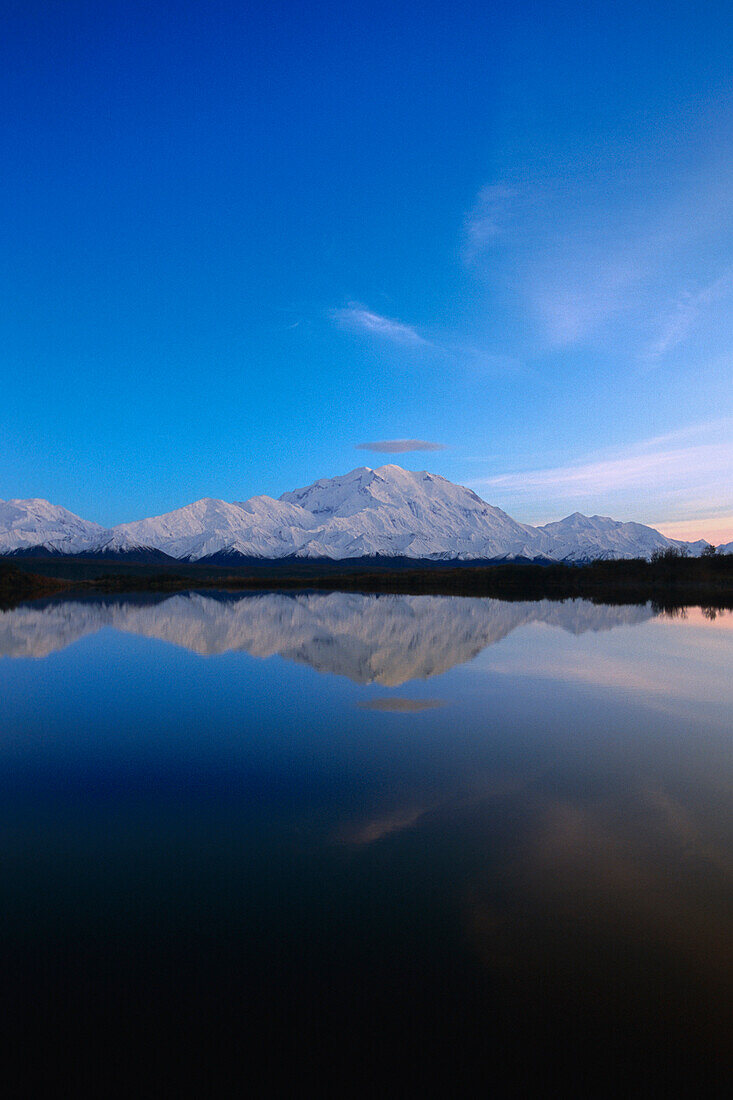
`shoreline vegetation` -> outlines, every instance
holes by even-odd
[[[617,604],[651,603],[663,609],[697,606],[714,610],[733,609],[733,554],[706,553],[696,559],[674,551],[664,551],[647,560],[596,561],[582,564],[518,562],[488,563],[422,562],[352,559],[346,562],[297,561],[259,562],[239,566],[197,567],[195,563],[177,563],[173,568],[114,561],[48,558],[0,559],[0,607],[6,609],[32,599],[134,592],[169,594],[182,591],[215,590],[234,592],[320,590],[376,594],[443,595],[522,600],[584,598],[596,603]]]

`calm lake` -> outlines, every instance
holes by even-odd
[[[93,1078],[102,1042],[114,1038],[119,1073],[143,1051],[155,1060],[148,1085],[182,1069],[200,1077],[229,1066],[231,1091],[274,1094],[295,1064],[298,1081],[348,1093],[410,1074],[409,1096],[449,1079],[455,1095],[538,1080],[598,1096],[599,1081],[678,1081],[689,1070],[712,1095],[730,1068],[733,973],[733,615],[706,616],[698,609],[667,617],[651,607],[326,593],[229,595],[211,593],[34,602],[0,614],[0,805],[4,998],[19,1033],[32,1034],[39,1059],[54,1047],[79,1052],[71,1074]]]

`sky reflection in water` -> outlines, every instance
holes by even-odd
[[[489,1048],[526,1045],[552,1062],[564,1046],[599,1066],[637,1050],[649,1070],[725,1062],[733,980],[731,817],[732,616],[664,618],[647,607],[597,607],[581,601],[520,603],[452,598],[304,594],[230,597],[192,595],[37,603],[0,614],[0,687],[4,704],[0,767],[6,969],[17,1004],[65,996],[89,1009],[89,986],[121,1005],[195,1002],[214,1030],[219,998],[235,982],[242,1025],[255,1003],[264,1035],[289,1033],[287,1021],[308,1001],[311,1045],[370,1043],[408,1060],[428,1042],[436,1058],[459,1050],[466,1065],[486,1066]]]

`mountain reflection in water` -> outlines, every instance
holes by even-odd
[[[275,655],[311,666],[318,671],[345,676],[357,683],[391,687],[440,674],[471,659],[521,626],[540,622],[575,634],[643,623],[655,615],[649,606],[598,606],[583,600],[515,602],[476,598],[328,593],[245,595],[208,595],[185,593],[158,600],[141,598],[69,600],[27,605],[0,613],[0,656],[42,658],[106,627],[176,644],[205,657],[239,650],[261,659]]]
[[[33,1035],[35,1064],[47,1065],[49,1044],[68,1035],[80,1096],[100,1092],[95,1052],[114,1048],[139,1065],[155,1046],[161,1073],[146,1089],[164,1095],[202,1069],[201,1095],[220,1094],[206,1074],[224,1064],[230,1077],[222,1096],[272,1080],[266,1096],[317,1091],[389,1097],[407,1076],[408,1094],[609,1096],[715,1094],[704,1082],[729,1075],[733,1002],[731,746],[733,616],[691,609],[675,618],[641,606],[325,593],[234,595],[208,593],[39,601],[0,614],[0,653],[18,660],[0,660],[0,876],[3,893],[2,973],[16,1050]]]

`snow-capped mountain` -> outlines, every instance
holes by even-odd
[[[280,500],[306,511],[312,518],[313,535],[298,551],[299,556],[340,558],[379,555],[440,559],[490,558],[507,555],[535,557],[542,554],[549,543],[537,529],[517,522],[500,509],[486,503],[469,489],[427,472],[411,472],[394,465],[387,465],[374,470],[363,466],[342,477],[321,480],[308,487],[283,495]]]
[[[42,549],[53,553],[74,554],[83,550],[104,532],[104,528],[99,524],[82,519],[66,509],[42,499],[14,499],[0,502],[0,554],[17,553],[32,549]]]
[[[592,559],[627,559],[650,556],[654,551],[667,549],[671,546],[688,549],[691,554],[700,554],[707,544],[703,541],[688,544],[667,538],[655,529],[635,522],[624,522],[597,515],[589,517],[576,512],[562,520],[544,525],[538,529],[550,536],[552,543],[552,557],[562,560],[577,561]]]
[[[522,557],[577,561],[599,558],[649,557],[657,549],[686,547],[692,554],[700,553],[707,543],[682,544],[645,525],[576,513],[563,520],[538,527],[520,523],[467,488],[432,473],[407,471],[393,464],[374,469],[362,466],[341,477],[322,479],[305,488],[285,493],[277,500],[265,495],[234,503],[207,498],[165,514],[106,529],[83,520],[64,509],[40,500],[0,502],[0,553],[25,553],[33,550],[57,553],[152,558],[165,556],[188,561],[247,558],[276,559],[286,557],[333,560],[371,556],[442,560],[473,560]]]
[[[122,525],[113,529],[115,534],[125,539],[128,546],[141,545],[158,548],[176,559],[197,560],[223,554],[247,557],[283,557],[296,553],[307,537],[307,530],[313,527],[313,517],[302,509],[263,495],[241,503],[228,503],[222,500],[206,498],[164,515]]]

